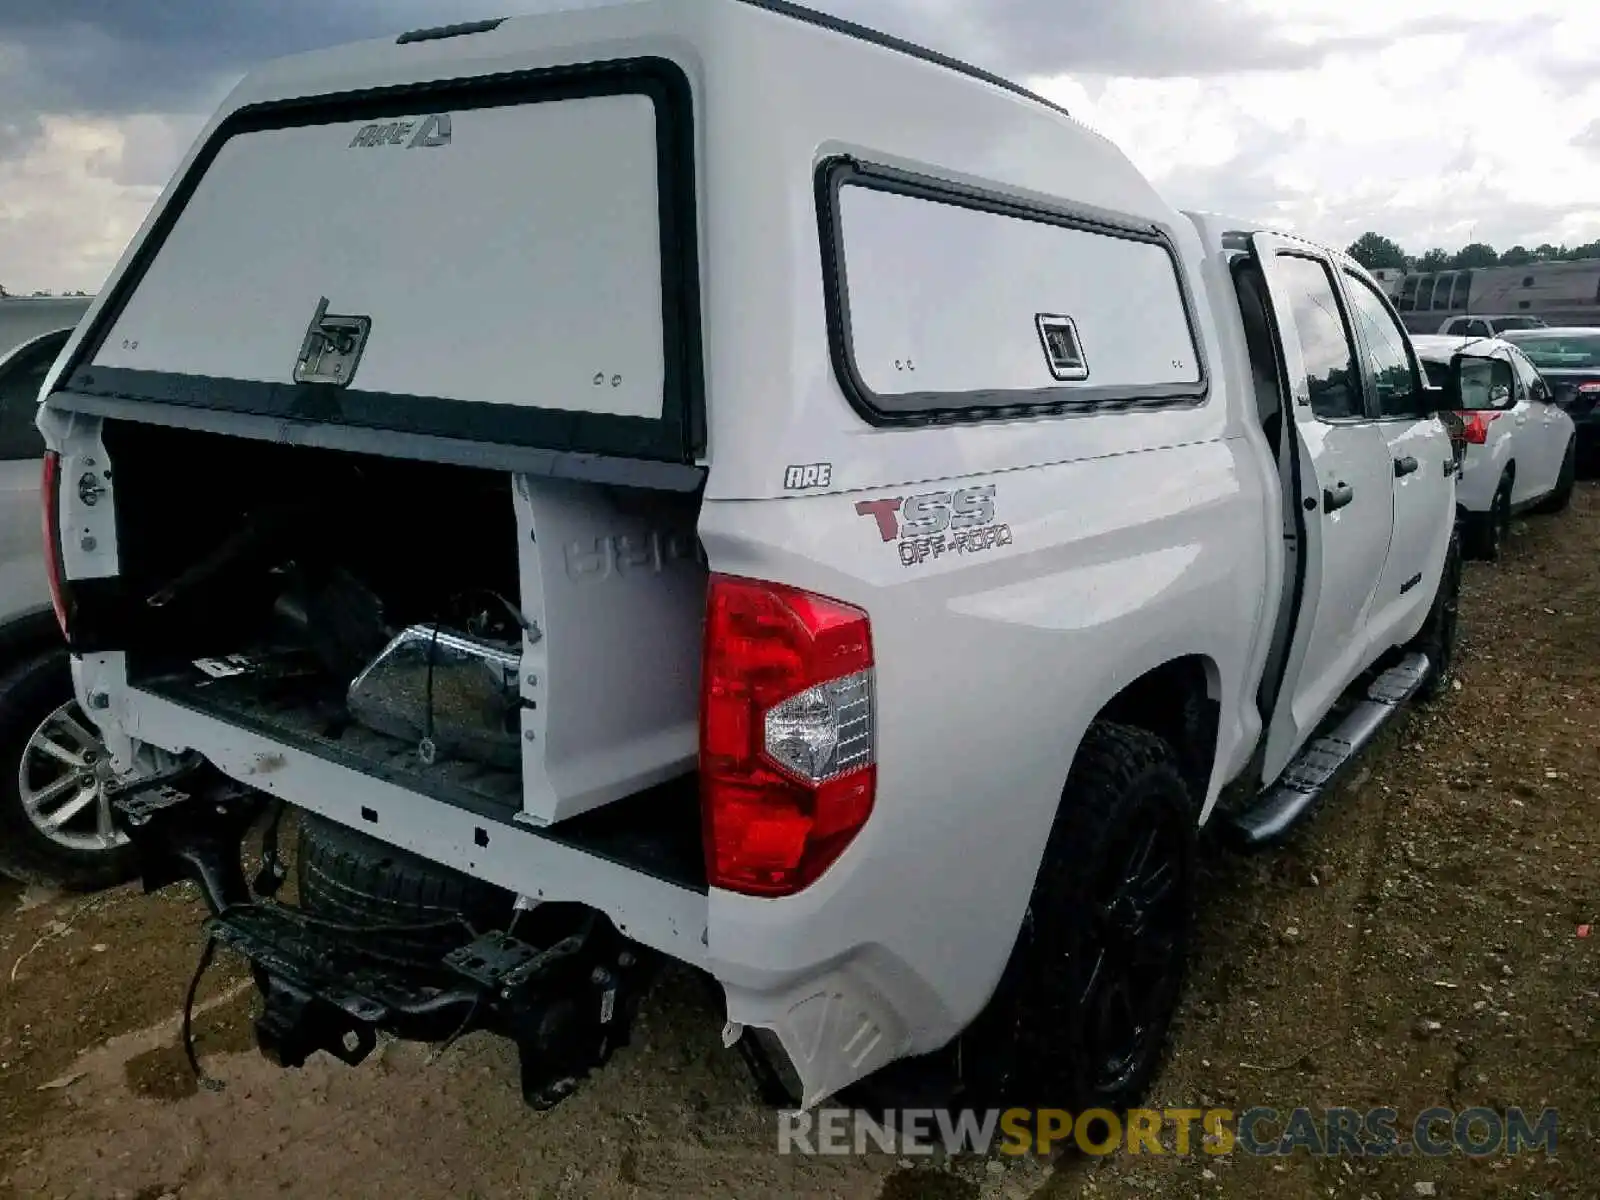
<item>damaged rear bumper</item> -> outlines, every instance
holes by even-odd
[[[271,896],[282,877],[269,836],[265,866],[252,887],[243,870],[243,838],[263,814],[267,798],[218,775],[196,757],[172,771],[121,788],[112,799],[116,820],[139,852],[145,889],[150,892],[187,879],[199,885],[211,913],[204,924],[209,943],[228,947],[248,960],[262,1000],[254,1031],[261,1051],[281,1067],[300,1067],[319,1050],[354,1066],[371,1054],[380,1033],[423,1042],[448,1041],[480,1029],[512,1039],[519,1051],[523,1094],[529,1104],[542,1110],[560,1102],[628,1040],[630,1026],[655,956],[626,938],[598,911],[578,910],[565,934],[543,946],[520,941],[509,931],[462,930],[457,945],[439,957],[397,954],[388,936],[396,932],[343,925],[277,902]]]

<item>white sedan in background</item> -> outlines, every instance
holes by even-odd
[[[1463,548],[1470,556],[1491,561],[1499,559],[1512,516],[1525,511],[1556,512],[1566,508],[1573,490],[1576,466],[1575,426],[1570,416],[1555,403],[1553,391],[1531,362],[1518,348],[1501,339],[1420,335],[1412,340],[1434,386],[1442,385],[1453,354],[1464,352],[1474,357],[1507,360],[1513,369],[1515,405],[1501,412],[1486,411],[1463,413],[1465,449],[1457,501],[1463,515]]]

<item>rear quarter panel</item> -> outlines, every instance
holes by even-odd
[[[794,898],[771,902],[712,892],[707,933],[713,968],[729,989],[731,1019],[760,1023],[761,1003],[741,1007],[741,993],[780,994],[824,965],[852,957],[871,964],[901,1021],[905,1048],[919,1053],[940,1046],[981,1011],[1011,950],[1057,805],[1082,734],[1109,698],[1148,670],[1183,654],[1203,654],[1218,667],[1213,684],[1225,716],[1241,707],[1248,659],[1265,592],[1264,482],[1243,439],[1214,440],[918,486],[910,493],[993,485],[998,543],[980,551],[922,558],[915,539],[886,541],[873,512],[858,513],[857,503],[908,497],[905,488],[780,501],[707,502],[700,531],[714,571],[784,581],[860,605],[871,614],[878,689],[878,790],[874,814],[857,841],[818,883]]]

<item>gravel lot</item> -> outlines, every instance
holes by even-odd
[[[694,979],[671,974],[652,993],[632,1046],[572,1101],[548,1115],[522,1109],[509,1047],[472,1037],[434,1059],[426,1048],[391,1044],[357,1070],[323,1060],[300,1072],[277,1072],[250,1049],[250,994],[237,963],[222,961],[208,979],[198,1031],[207,1068],[226,1089],[198,1089],[177,1049],[177,1012],[198,952],[198,902],[181,891],[147,899],[131,888],[92,898],[50,896],[0,883],[0,1197],[231,1198],[295,1195],[430,1197],[715,1195],[719,1196],[1058,1197],[1146,1194],[1205,1197],[1600,1196],[1600,935],[1579,937],[1579,926],[1600,923],[1600,860],[1595,855],[1600,756],[1600,485],[1584,483],[1567,515],[1518,522],[1505,563],[1467,569],[1460,690],[1410,716],[1287,850],[1247,859],[1217,851],[1207,880],[1202,940],[1171,1058],[1153,1100],[1168,1107],[1392,1106],[1408,1116],[1432,1106],[1561,1109],[1560,1154],[1518,1158],[1341,1160],[1120,1156],[1049,1163],[777,1158],[774,1115],[757,1107],[740,1060],[720,1049],[718,1015]]]

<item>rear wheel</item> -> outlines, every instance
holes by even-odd
[[[130,879],[136,870],[135,852],[124,835],[114,828],[104,783],[110,776],[109,756],[93,723],[89,721],[74,699],[68,654],[56,649],[22,664],[0,683],[0,872],[28,882],[87,891],[113,886]]]
[[[1097,722],[1087,733],[1068,781],[1024,921],[996,996],[960,1041],[965,1085],[978,1104],[1047,1103],[1080,1111],[1097,1106],[1119,1111],[1138,1103],[1158,1070],[1187,965],[1194,887],[1197,817],[1178,756],[1166,742],[1138,728]]]
[[[1488,512],[1470,514],[1466,529],[1466,551],[1472,558],[1483,561],[1497,562],[1501,557],[1510,529],[1513,476],[1509,470],[1501,476]]]
[[[1561,512],[1568,509],[1575,486],[1577,462],[1577,449],[1575,436],[1569,439],[1556,485],[1551,494],[1533,510],[1542,514],[1552,514]]]

